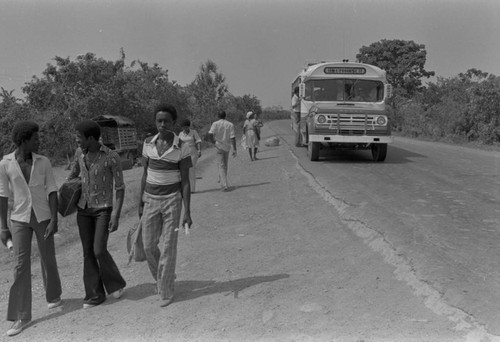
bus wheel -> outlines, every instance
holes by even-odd
[[[378,162],[382,162],[386,159],[387,151],[387,144],[372,144],[371,151],[373,160]]]
[[[308,151],[309,159],[312,161],[318,161],[319,157],[320,143],[318,142],[311,142],[311,140],[308,144]]]
[[[300,130],[300,124],[297,124],[297,130],[295,136],[295,146],[297,147],[301,147],[302,145],[302,138]]]

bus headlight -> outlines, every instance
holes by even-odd
[[[327,119],[326,119],[325,115],[318,115],[316,118],[317,123],[322,124],[326,123]]]
[[[387,125],[387,123],[388,121],[386,116],[378,116],[375,121],[377,125],[383,126]]]

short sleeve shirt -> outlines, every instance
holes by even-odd
[[[227,152],[231,150],[231,138],[235,138],[235,134],[234,125],[230,122],[226,120],[222,119],[213,123],[209,131],[210,134],[213,134],[215,141],[215,147]]]
[[[192,167],[192,162],[190,154],[190,149],[187,144],[183,144],[178,135],[174,135],[174,139],[171,147],[164,153],[160,156],[157,151],[156,144],[159,134],[158,134],[149,141],[145,140],[143,148],[143,157],[148,158],[148,165],[145,190],[148,194],[155,195],[168,195],[180,191],[181,187],[181,169]]]
[[[0,197],[7,197],[12,200],[12,210],[10,219],[16,221],[30,223],[32,209],[38,222],[49,220],[51,217],[51,213],[48,198],[49,194],[58,190],[49,159],[41,155],[32,153],[33,164],[29,182],[28,184],[15,157],[15,152],[5,155],[0,164]]]
[[[78,207],[82,209],[86,207],[99,209],[104,208],[108,208],[113,206],[113,184],[115,190],[121,190],[125,189],[120,156],[114,151],[103,145],[102,145],[95,160],[89,161],[89,167],[88,169],[85,161],[86,155],[82,149],[78,148],[75,153],[75,162],[73,170],[68,178],[80,177],[82,181],[82,194],[78,203]]]

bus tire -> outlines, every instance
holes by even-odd
[[[308,144],[308,153],[310,161],[318,161],[319,157],[320,143],[318,142],[311,142],[311,140]]]
[[[385,161],[387,153],[387,144],[372,144],[371,151],[373,160],[377,162],[381,162]]]
[[[297,126],[297,131],[295,133],[295,146],[297,147],[301,147],[302,145],[302,136],[300,130],[300,123],[298,123]]]

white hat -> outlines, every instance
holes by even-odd
[[[248,113],[247,111],[246,118],[248,119],[254,114],[252,113],[254,112],[250,111]]]

